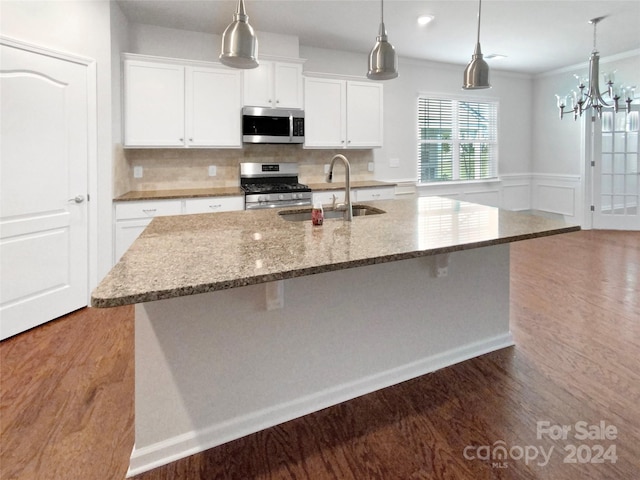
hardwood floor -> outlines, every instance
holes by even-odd
[[[134,378],[133,352],[134,348],[133,307],[106,310],[85,308],[44,325],[0,342],[0,480],[94,480],[123,479],[126,474],[134,440],[133,406]]]
[[[257,479],[639,479],[640,471],[640,234],[629,232],[586,231],[512,244],[512,329],[517,345],[294,420],[137,476],[135,480]],[[595,434],[604,421],[610,438],[584,440],[579,437],[585,426]],[[508,449],[504,460],[485,458],[499,452],[500,445]],[[564,425],[571,427],[564,439],[551,436]],[[548,422],[549,429],[538,433],[538,422]]]

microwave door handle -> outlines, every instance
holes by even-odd
[[[293,129],[294,131],[293,123],[294,125],[293,119],[293,115],[294,114],[290,113],[289,118],[289,127],[290,137],[289,141],[292,142],[293,142]]]

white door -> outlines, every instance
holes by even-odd
[[[593,228],[602,229],[640,230],[640,162],[639,117],[638,106],[633,106],[632,111],[628,114],[622,109],[617,113],[610,111],[603,112],[602,119],[595,122],[588,122],[593,129],[593,208]]]
[[[88,166],[87,79],[87,66],[6,45],[0,45],[1,148],[0,157],[0,339],[6,338],[87,305],[88,291],[88,245],[87,170]]]

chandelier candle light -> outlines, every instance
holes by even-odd
[[[569,95],[563,96],[556,94],[557,104],[561,120],[564,116],[567,106],[573,113],[574,120],[582,116],[583,112],[592,107],[592,121],[596,117],[601,118],[603,108],[613,108],[616,114],[619,110],[619,101],[622,97],[626,103],[626,112],[630,112],[636,86],[621,86],[614,87],[614,77],[613,72],[604,76],[607,87],[606,94],[612,102],[608,103],[603,99],[599,84],[599,53],[596,47],[596,28],[598,23],[606,17],[593,18],[588,22],[594,25],[593,46],[589,61],[588,87],[579,75],[574,76],[579,79],[578,91],[573,90]]]

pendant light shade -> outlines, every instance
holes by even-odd
[[[225,30],[222,37],[222,52],[219,57],[222,64],[235,68],[249,69],[258,67],[257,53],[258,49],[258,42],[253,29],[248,22],[248,17],[245,10],[244,0],[238,0],[237,8],[233,17],[233,21]]]
[[[480,40],[481,0],[479,0],[478,19],[477,40],[474,53],[471,61],[467,66],[464,72],[463,84],[462,88],[466,90],[477,89],[483,89],[490,88],[489,77],[489,67],[487,63],[483,58],[483,55],[481,51]]]
[[[367,78],[374,80],[383,80],[392,79],[398,77],[398,73],[397,58],[394,47],[388,42],[386,29],[384,23],[384,13],[383,0],[381,0],[381,21],[378,35],[376,38],[376,43],[369,55]]]

